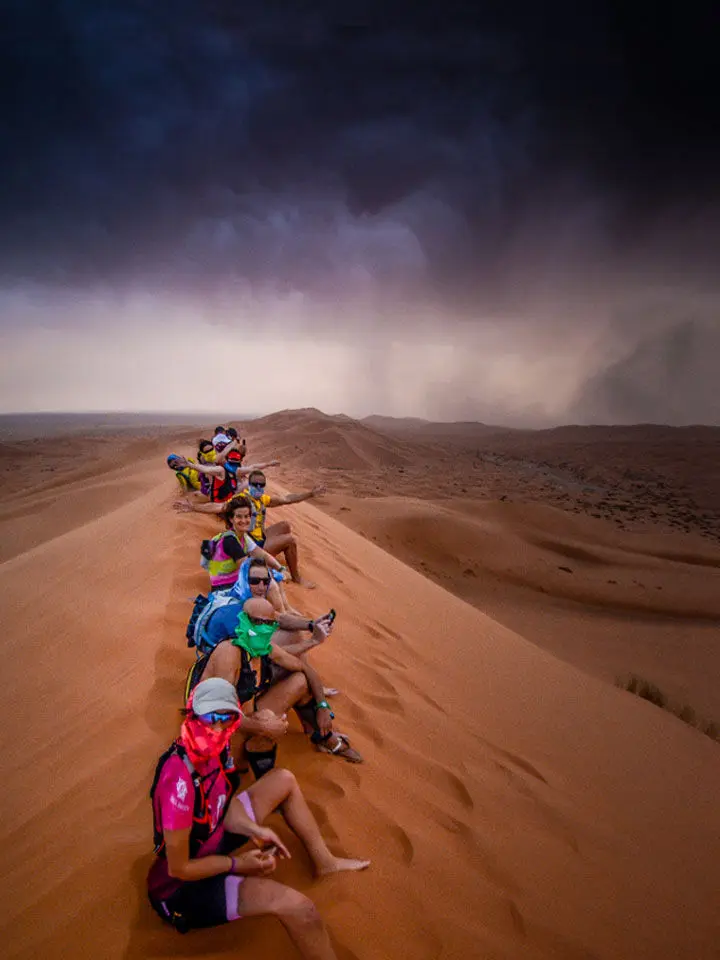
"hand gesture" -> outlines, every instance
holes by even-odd
[[[317,644],[324,642],[331,633],[333,629],[333,622],[330,618],[329,614],[326,614],[315,620],[312,635],[313,641]]]
[[[316,711],[316,718],[320,732],[324,736],[326,736],[332,732],[332,720],[330,708],[323,707]]]
[[[191,512],[192,508],[191,504],[185,500],[182,499],[174,501],[173,506],[174,509],[179,512]]]
[[[253,876],[262,877],[274,872],[276,865],[276,858],[271,852],[264,852],[258,849],[244,852],[235,857],[235,867],[234,874],[244,876]]]
[[[288,723],[286,713],[281,716],[273,716],[268,718],[263,721],[264,729],[264,734],[273,739],[276,740],[285,735],[288,729]]]
[[[289,851],[274,831],[267,827],[261,826],[257,826],[252,837],[253,843],[261,849],[268,847],[275,849],[268,850],[275,856],[286,859],[290,859],[291,855]]]

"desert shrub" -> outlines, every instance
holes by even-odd
[[[666,710],[715,741],[720,743],[720,725],[698,716],[694,709],[688,705],[674,702],[653,683],[635,674],[617,679],[616,685],[625,690],[648,701],[661,708]]]

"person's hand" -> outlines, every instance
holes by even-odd
[[[183,468],[188,467],[189,464],[186,458],[177,454],[173,459]]]
[[[242,876],[255,876],[260,877],[267,876],[275,870],[276,866],[276,857],[271,853],[257,849],[244,852],[235,857],[235,865],[234,874]]]
[[[270,828],[262,826],[257,826],[254,831],[251,838],[253,842],[257,846],[262,849],[266,847],[274,848],[274,850],[267,851],[280,858],[291,859],[291,854],[275,832]]]
[[[275,466],[280,465],[281,460],[277,459],[272,459],[268,464],[268,466]]]
[[[312,633],[312,638],[315,643],[319,644],[325,641],[332,631],[333,627],[333,622],[329,619],[329,615],[327,614],[322,617],[314,621],[314,625]]]
[[[173,502],[173,507],[176,511],[183,512],[192,512],[192,506],[188,501],[180,499]]]
[[[262,720],[263,726],[263,733],[275,740],[285,735],[288,729],[288,723],[286,713],[281,716],[272,716]]]
[[[323,483],[312,488],[312,496],[315,497],[323,495],[326,491],[326,487]]]
[[[320,732],[324,736],[326,736],[332,732],[332,720],[330,708],[323,707],[316,711],[316,718]]]

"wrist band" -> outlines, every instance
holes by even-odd
[[[323,701],[318,702],[315,707],[316,711],[320,709],[326,709],[330,710],[330,706],[326,700],[321,700]]]
[[[234,874],[235,872],[236,863],[236,859],[232,856],[230,856],[231,865],[229,873]]]

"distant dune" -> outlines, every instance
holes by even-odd
[[[568,467],[543,467],[531,440],[509,455],[493,445],[460,451],[314,411],[285,412],[242,425],[253,460],[278,452],[283,465],[268,473],[274,489],[297,489],[318,478],[329,486],[326,498],[275,511],[294,524],[316,592],[289,586],[292,600],[311,616],[335,606],[338,626],[330,641],[311,655],[323,678],[341,689],[334,712],[367,761],[357,767],[312,751],[294,718],[279,759],[296,773],[334,849],[373,857],[369,872],[313,882],[297,844],[283,832],[295,855],[277,877],[310,894],[330,925],[340,960],[628,960],[710,960],[718,956],[720,865],[720,746],[670,714],[613,686],[615,671],[632,667],[717,719],[720,551],[698,518],[690,532],[669,530],[668,518],[627,520],[627,529],[596,513],[573,470],[595,462],[604,483],[623,486],[622,473],[666,477],[670,497],[713,490],[683,433],[642,443],[610,432],[595,450],[563,448]],[[8,960],[64,960],[75,955],[127,960],[175,956],[293,959],[293,950],[279,925],[263,918],[182,937],[161,925],[144,900],[144,876],[151,858],[151,820],[147,793],[156,758],[176,732],[184,674],[192,658],[183,638],[192,596],[207,585],[199,560],[199,540],[219,529],[216,519],[172,511],[176,485],[163,460],[169,450],[192,453],[197,431],[192,426],[48,440],[2,448],[5,496],[1,510],[5,708],[0,753],[6,800],[3,818],[0,935]],[[716,436],[698,437],[708,453]]]

